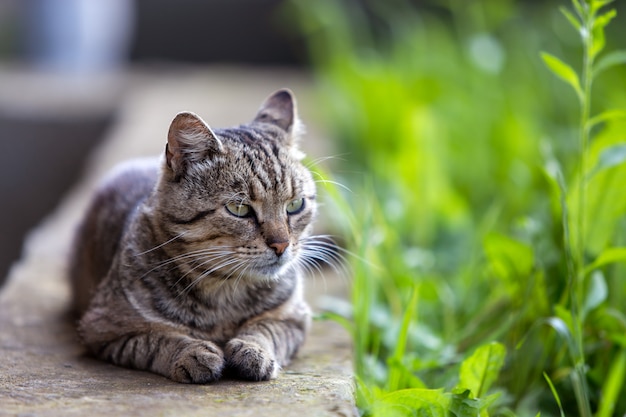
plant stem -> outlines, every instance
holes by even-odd
[[[573,277],[574,281],[570,288],[574,338],[576,347],[575,358],[575,373],[572,378],[579,410],[583,416],[592,416],[589,400],[585,373],[586,369],[583,345],[583,326],[581,314],[582,296],[584,292],[585,248],[586,226],[586,205],[587,183],[586,179],[587,165],[587,157],[590,132],[588,123],[590,116],[591,96],[593,76],[592,72],[593,60],[593,29],[595,14],[588,2],[582,2],[582,22],[581,35],[583,46],[582,86],[581,109],[579,129],[579,171],[578,189],[577,238],[575,257],[575,273]]]
[[[587,4],[584,3],[585,16],[581,33],[583,44],[583,61],[582,84],[583,95],[581,101],[581,112],[579,128],[579,160],[580,168],[578,211],[578,216],[577,220],[578,224],[577,260],[579,284],[585,276],[580,275],[584,269],[585,259],[586,213],[586,195],[587,181],[585,180],[587,169],[587,157],[590,131],[588,123],[590,117],[591,95],[593,77],[592,73],[593,59],[592,53],[593,39],[593,30],[594,17]]]

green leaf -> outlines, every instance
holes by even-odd
[[[596,18],[593,23],[593,28],[602,28],[602,29],[608,25],[611,21],[613,19],[617,16],[617,13],[615,9],[611,9],[602,15],[596,17]]]
[[[591,280],[589,286],[582,310],[582,316],[583,318],[591,311],[596,308],[606,300],[608,295],[608,288],[603,274],[599,271],[595,271],[591,276]]]
[[[616,166],[622,164],[626,159],[626,144],[618,144],[605,148],[601,153],[599,157],[596,169],[604,169]]]
[[[561,12],[575,29],[579,32],[581,28],[581,24],[579,20],[571,13],[571,11],[563,6],[562,5],[559,9]]]
[[[572,0],[572,2],[577,12],[582,20],[585,15],[585,13],[583,7],[580,2],[580,0]]]
[[[590,53],[592,58],[593,58],[603,50],[605,45],[605,38],[604,29],[616,15],[616,11],[612,9],[602,15],[599,16],[595,19],[592,30],[593,32],[593,41]]]
[[[450,414],[456,417],[475,417],[479,415],[481,411],[487,407],[481,399],[471,398],[470,390],[463,390],[463,391],[452,393],[452,399],[450,402]]]
[[[587,128],[590,129],[598,124],[611,120],[625,118],[626,120],[626,110],[620,109],[615,109],[613,110],[609,110],[601,113],[595,116],[588,120],[587,124]]]
[[[602,170],[614,167],[619,165],[626,161],[626,144],[615,144],[617,145],[610,146],[604,149],[601,153],[595,166],[592,170],[587,176],[588,179],[592,177]]]
[[[551,72],[573,87],[578,97],[582,100],[583,94],[581,89],[578,75],[571,67],[556,57],[543,51],[540,55]]]
[[[555,330],[565,339],[571,338],[571,331],[570,331],[572,322],[571,317],[571,312],[559,304],[554,307],[555,311],[556,317],[551,317],[547,319],[547,324],[551,326]]]
[[[593,73],[594,78],[598,76],[602,72],[614,66],[626,64],[626,50],[617,50],[606,54],[598,60],[594,68]]]
[[[475,398],[479,398],[486,394],[489,389],[498,376],[500,370],[504,362],[506,351],[505,347],[501,343],[494,342],[480,347],[468,358],[461,364],[458,387],[462,389],[469,389]]]
[[[615,0],[593,0],[589,3],[591,4],[591,13],[594,14],[601,8],[613,2]]]
[[[377,416],[412,416],[447,417],[448,409],[450,405],[450,396],[446,394],[440,389],[435,390],[427,389],[406,389],[392,392],[381,396],[375,403],[371,414]]]
[[[596,259],[595,261],[586,267],[584,271],[585,275],[596,269],[600,267],[611,263],[622,262],[626,262],[626,247],[611,247],[602,252]]]

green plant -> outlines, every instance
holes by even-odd
[[[626,261],[624,248],[608,247],[598,254],[598,247],[588,249],[588,237],[597,226],[593,218],[588,214],[589,190],[595,176],[608,168],[618,166],[626,160],[625,142],[602,147],[598,151],[600,155],[594,167],[589,167],[591,132],[595,125],[614,118],[625,118],[625,110],[614,110],[604,111],[595,116],[591,117],[592,87],[594,79],[605,69],[617,64],[626,62],[626,51],[613,52],[596,61],[605,46],[605,28],[616,15],[614,8],[603,13],[601,9],[613,0],[591,0],[587,1],[573,0],[574,13],[563,7],[561,11],[580,36],[583,46],[582,73],[580,77],[568,64],[545,52],[541,57],[552,72],[571,86],[576,94],[580,105],[580,111],[578,155],[579,159],[577,173],[573,182],[573,190],[568,192],[562,174],[557,170],[553,173],[559,186],[562,216],[563,236],[568,278],[568,296],[555,310],[560,317],[552,319],[552,323],[569,340],[568,347],[574,369],[570,374],[580,416],[592,416],[589,389],[587,382],[587,365],[584,339],[585,321],[589,312],[604,302],[608,294],[604,274],[598,267],[604,265],[608,255],[612,262]],[[599,415],[611,415],[626,372],[622,358],[626,345],[620,344],[621,353],[612,360],[611,375],[602,389],[604,396],[600,398]],[[619,204],[619,217],[626,211],[623,201],[614,199],[604,204]],[[604,242],[608,241],[613,230],[605,230]],[[597,258],[588,269],[587,257]]]
[[[346,230],[353,256],[352,312],[339,319],[353,332],[359,408],[367,415],[501,414],[527,416],[595,413],[605,416],[626,411],[626,391],[622,385],[626,369],[626,321],[623,277],[626,239],[626,195],[620,185],[626,183],[626,127],[621,110],[606,110],[591,116],[593,108],[626,108],[626,71],[615,64],[624,62],[624,51],[599,55],[610,38],[604,32],[613,12],[600,12],[606,1],[573,2],[574,11],[562,10],[567,19],[554,20],[555,3],[537,3],[534,9],[511,0],[432,1],[430,9],[416,9],[407,2],[352,2],[291,0],[300,29],[307,35],[327,116],[346,162],[334,167],[335,175],[355,192],[348,193],[329,184],[334,213],[344,213],[337,226]],[[574,87],[576,99],[553,82],[536,53],[547,48],[569,59],[586,56],[581,77],[561,60],[544,53],[545,64]],[[569,36],[577,34],[553,22],[569,22],[593,34],[583,39],[589,43],[582,52]],[[488,383],[480,385],[469,382],[468,369],[482,369]],[[549,28],[554,27],[568,41],[560,43]],[[571,139],[577,135],[582,138],[575,147]]]

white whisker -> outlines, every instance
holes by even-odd
[[[341,188],[349,192],[349,193],[353,193],[353,191],[348,187],[336,181],[321,178],[313,181],[316,183],[327,184],[331,184]]]
[[[229,257],[230,260],[233,253],[227,252],[211,257],[206,259],[193,267],[182,275],[181,274],[180,278],[172,285],[175,286],[182,280],[190,274],[200,268],[204,267],[205,265],[213,263],[219,260],[223,263],[222,259],[225,257]],[[216,270],[221,268],[219,263],[217,268],[214,266],[208,270],[203,271],[200,275],[203,277],[205,277]],[[194,262],[205,257],[197,256],[191,261]]]
[[[143,252],[134,255],[137,256],[141,256],[160,248],[174,241],[174,240],[178,239],[187,233],[187,231],[184,231],[179,234],[173,237],[167,241],[156,246]]]
[[[321,163],[330,160],[346,161],[342,157],[348,154],[339,154],[339,155],[320,157],[317,158],[309,161],[305,164],[305,167],[312,171],[313,167]]]
[[[158,263],[152,268],[136,279],[141,279],[153,272],[168,265],[174,264],[174,267],[183,264],[189,264],[199,259],[203,259],[211,255],[219,256],[231,254],[233,252],[231,251],[224,250],[220,248],[227,248],[224,246],[202,249],[184,253],[178,255],[167,259]],[[172,271],[171,267],[168,271]]]
[[[334,243],[333,239],[332,235],[315,235],[303,239],[308,243],[306,244],[311,244],[316,247],[320,245],[325,247],[332,251],[340,252],[337,254],[345,263],[346,259],[346,256],[359,261],[373,268],[380,269],[380,266],[361,256]],[[332,244],[329,241],[333,242]]]
[[[195,286],[204,279],[220,269],[231,265],[236,264],[241,262],[241,260],[234,258],[230,258],[211,268],[203,272],[184,288],[179,296],[186,294]]]
[[[350,253],[333,242],[329,236],[325,235],[309,236],[302,239],[302,254],[300,260],[300,265],[304,266],[310,272],[316,271],[321,273],[321,266],[326,265],[333,269],[338,275],[349,276],[349,272],[346,259],[342,252]]]

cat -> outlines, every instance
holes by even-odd
[[[157,160],[130,163],[116,170],[97,190],[76,235],[69,266],[80,339],[94,356],[117,365],[149,371],[183,383],[208,383],[217,380],[226,372],[239,378],[256,381],[273,379],[298,351],[310,326],[311,312],[303,297],[302,273],[329,257],[329,244],[311,235],[312,222],[316,214],[316,186],[311,173],[302,163],[303,155],[297,145],[301,130],[294,96],[290,90],[282,89],[265,99],[252,122],[233,128],[212,130],[199,116],[189,112],[178,113],[170,125],[164,154]]]

